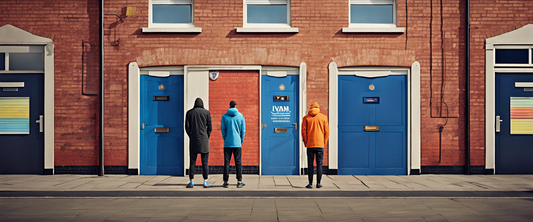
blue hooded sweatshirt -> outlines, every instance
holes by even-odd
[[[223,115],[221,121],[221,128],[222,136],[224,140],[224,147],[233,147],[235,148],[242,147],[242,143],[244,139],[245,135],[245,120],[243,115],[235,108],[229,108],[226,114]]]

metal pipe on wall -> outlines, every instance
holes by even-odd
[[[470,59],[470,22],[469,24],[470,16],[470,1],[468,0],[466,2],[465,14],[466,12],[466,22],[465,26],[466,36],[465,35],[466,58],[465,65],[466,75],[465,112],[465,170],[465,174],[471,174],[470,165],[470,67],[469,63]]]
[[[99,21],[99,43],[100,53],[99,60],[100,68],[99,66],[100,76],[100,91],[99,95],[100,103],[100,115],[99,122],[100,127],[99,130],[99,145],[100,149],[99,156],[99,165],[98,176],[104,176],[104,133],[103,135],[104,129],[104,120],[103,122],[104,116],[104,47],[103,42],[104,28],[103,24],[104,14],[104,0],[99,0],[99,12],[100,16]]]

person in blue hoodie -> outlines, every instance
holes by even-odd
[[[223,115],[221,121],[221,131],[224,142],[224,160],[223,181],[224,179],[223,187],[228,188],[229,171],[229,167],[232,154],[233,154],[235,162],[236,168],[236,176],[238,181],[237,188],[241,188],[245,185],[242,181],[242,166],[241,161],[242,149],[242,145],[245,135],[245,121],[244,116],[234,107],[238,104],[234,101],[230,101],[230,107],[225,115]]]

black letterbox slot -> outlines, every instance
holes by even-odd
[[[163,95],[159,96],[153,96],[153,101],[169,101],[169,96],[167,95]]]

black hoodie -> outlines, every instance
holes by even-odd
[[[190,153],[209,153],[209,138],[212,130],[212,126],[210,112],[204,108],[203,102],[201,98],[197,98],[195,101],[194,107],[186,112],[185,129],[187,134],[190,140],[189,145]]]

